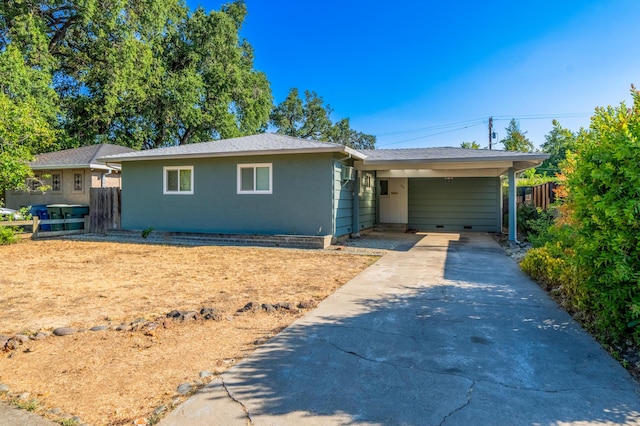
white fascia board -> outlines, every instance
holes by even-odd
[[[119,170],[119,168],[114,167],[103,164],[72,164],[70,165],[30,165],[32,170],[53,170],[76,169],[90,169],[113,170]]]
[[[199,158],[214,158],[233,157],[256,156],[278,155],[299,154],[336,153],[342,153],[361,160],[367,157],[366,156],[350,148],[342,146],[337,147],[293,149],[279,150],[240,151],[234,152],[198,153],[190,153],[162,155],[164,154],[154,155],[142,155],[126,157],[112,156],[99,158],[99,160],[110,163],[118,163],[136,161],[161,160],[177,160]]]

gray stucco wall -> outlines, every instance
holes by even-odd
[[[322,235],[332,234],[332,181],[333,159],[331,154],[315,154],[311,155],[291,155],[218,158],[124,162],[122,166],[122,228],[128,230],[142,230],[150,227],[162,231],[228,233]],[[237,194],[237,164],[248,164],[253,163],[272,163],[273,183],[273,194]],[[193,166],[194,195],[163,195],[163,166]]]
[[[449,181],[441,178],[409,178],[408,203],[408,211],[409,225],[411,229],[439,231],[467,231],[500,232],[500,178],[455,178]]]
[[[27,206],[46,204],[73,204],[90,205],[90,188],[100,188],[102,185],[102,176],[107,172],[102,170],[76,169],[58,169],[56,170],[37,170],[36,172],[41,178],[42,183],[51,187],[52,181],[51,174],[61,174],[61,190],[57,191],[49,190],[45,192],[35,191],[15,191],[9,190],[6,194],[6,205],[10,208],[16,209]],[[120,187],[120,174],[114,173],[107,176],[105,180],[105,186],[110,187]],[[74,173],[83,173],[83,185],[82,190],[78,191],[74,190]]]

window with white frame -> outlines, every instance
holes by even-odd
[[[237,164],[237,194],[272,194],[272,163],[261,163],[257,164]]]
[[[194,183],[193,178],[194,180],[193,166],[165,166],[163,169],[163,194],[176,194],[189,195],[193,194]]]

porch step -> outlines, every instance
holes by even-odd
[[[387,223],[389,224],[377,224],[374,226],[374,230],[380,232],[394,232],[403,233],[407,231],[407,224],[406,224]]]

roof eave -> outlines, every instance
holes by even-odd
[[[365,160],[366,156],[351,148],[339,145],[335,147],[332,146],[326,147],[270,150],[225,152],[205,153],[191,153],[173,154],[165,155],[161,154],[157,155],[131,156],[109,156],[100,158],[97,160],[112,163],[118,163],[134,161],[163,160],[175,160],[201,158],[214,158],[255,156],[278,155],[299,154],[334,153],[342,153],[350,156],[356,159]]]
[[[104,170],[117,169],[117,167],[112,167],[105,164],[99,164],[94,163],[90,164],[80,164],[58,165],[48,165],[44,164],[42,165],[34,164],[30,164],[31,170],[52,170],[75,169],[100,169]]]

